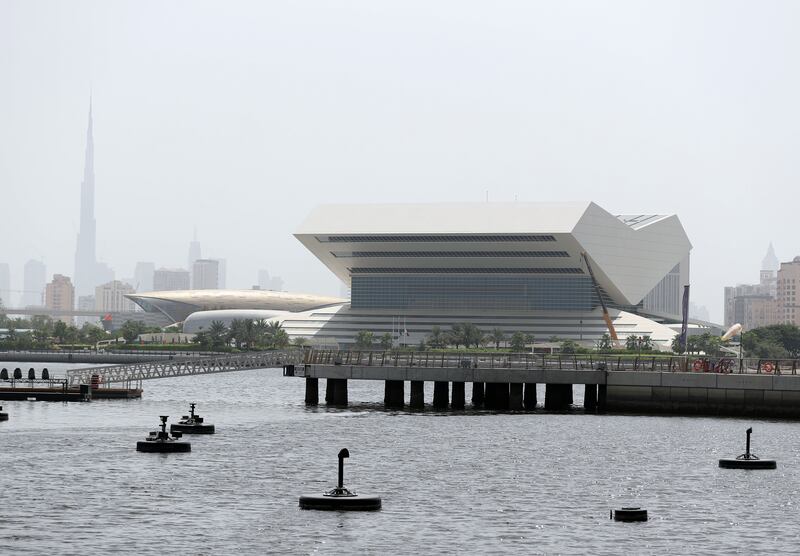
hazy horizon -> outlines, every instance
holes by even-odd
[[[159,267],[184,267],[195,226],[206,257],[227,258],[228,288],[250,288],[262,268],[283,278],[288,291],[339,295],[340,282],[291,235],[310,211],[320,203],[442,202],[489,201],[593,201],[614,214],[678,214],[692,242],[692,302],[708,307],[713,321],[722,322],[723,286],[755,282],[770,241],[782,262],[800,254],[800,242],[793,232],[796,198],[800,78],[792,69],[800,43],[794,28],[800,8],[795,2],[741,3],[723,2],[385,2],[226,2],[0,2],[0,112],[0,192],[3,202],[0,261],[11,265],[11,290],[22,290],[23,265],[29,258],[45,260],[48,281],[55,272],[73,276],[90,90],[93,98],[98,259],[112,266],[118,279],[132,276],[136,261],[152,261]]]

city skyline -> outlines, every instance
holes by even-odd
[[[723,286],[751,280],[770,240],[786,262],[800,252],[793,235],[794,194],[800,171],[794,162],[800,78],[787,70],[800,41],[791,25],[800,11],[794,4],[777,2],[769,9],[713,1],[695,5],[556,6],[532,3],[493,10],[445,2],[434,7],[387,8],[392,17],[354,5],[344,10],[321,5],[313,17],[300,5],[252,5],[245,20],[199,1],[189,13],[177,6],[110,6],[93,2],[41,11],[24,2],[3,4],[0,45],[20,54],[0,61],[0,69],[16,86],[0,91],[0,106],[6,107],[0,145],[10,155],[0,167],[0,183],[14,185],[14,195],[4,190],[8,216],[0,224],[3,237],[16,237],[0,257],[10,265],[12,289],[20,290],[22,266],[30,259],[44,259],[50,273],[72,274],[79,228],[78,183],[85,152],[86,100],[92,89],[96,181],[97,257],[115,269],[116,277],[133,276],[136,261],[183,267],[193,226],[198,226],[205,254],[228,259],[228,287],[249,288],[260,268],[275,269],[292,291],[336,295],[341,286],[290,237],[305,213],[318,203],[485,201],[547,201],[591,199],[622,215],[638,210],[679,214],[693,243],[692,302],[708,307],[713,321],[723,320]],[[207,43],[208,32],[232,37],[222,45]],[[129,39],[148,35],[147,46]]]

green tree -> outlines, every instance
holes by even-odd
[[[681,344],[681,338],[680,334],[676,334],[673,338],[671,344],[671,348],[674,353],[681,354],[684,352],[683,347]]]
[[[358,332],[355,338],[355,347],[359,349],[371,349],[374,342],[374,334],[370,331],[365,331],[363,330]]]
[[[229,341],[232,341],[237,349],[241,349],[246,344],[248,331],[245,321],[241,319],[233,319],[230,325],[228,335]]]
[[[464,339],[465,336],[464,331],[464,324],[453,324],[448,334],[448,343],[453,345],[457,350],[461,344],[465,344]]]
[[[304,347],[308,345],[309,345],[309,341],[307,338],[303,337],[295,337],[292,341],[292,345],[299,347]]]
[[[602,352],[610,351],[612,348],[612,341],[610,336],[608,333],[604,333],[595,343],[597,351]]]
[[[276,349],[282,349],[286,347],[290,344],[290,340],[289,336],[287,332],[281,328],[274,333],[271,339],[272,343],[272,347]]]
[[[496,327],[487,335],[487,339],[491,342],[495,344],[495,349],[499,350],[500,344],[506,340],[506,336],[502,329]]]
[[[626,340],[626,349],[630,351],[637,351],[640,346],[640,338],[635,335],[629,335]]]
[[[579,345],[574,340],[567,339],[562,342],[560,346],[561,352],[567,354],[573,354],[578,351]]]
[[[387,332],[382,335],[380,339],[380,347],[384,350],[388,350],[393,347],[393,343],[391,334]]]
[[[137,339],[139,335],[147,332],[148,328],[143,321],[139,321],[127,320],[120,328],[119,332],[126,342],[131,343]]]
[[[640,337],[641,350],[646,351],[651,351],[654,349],[653,342],[651,336],[648,335],[644,335]]]
[[[525,335],[520,332],[516,332],[511,336],[510,346],[512,351],[518,353],[524,352],[526,349]]]
[[[224,348],[227,342],[229,331],[223,322],[218,320],[213,320],[211,323],[207,332],[208,339],[208,343],[211,349],[215,350],[219,350]]]
[[[441,328],[438,326],[433,326],[427,342],[432,348],[443,348],[447,346],[447,341],[446,334],[442,332]]]
[[[68,333],[68,325],[64,322],[59,320],[54,323],[53,328],[53,335],[58,341],[58,343],[64,343],[67,337]]]

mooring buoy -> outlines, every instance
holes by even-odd
[[[610,517],[613,517],[614,521],[627,522],[640,522],[648,520],[648,513],[646,509],[642,509],[639,507],[623,507],[623,508],[610,512]]]
[[[359,495],[343,486],[343,467],[344,459],[349,457],[349,450],[345,448],[338,453],[338,483],[337,487],[320,495],[304,495],[299,498],[299,506],[303,509],[330,510],[367,511],[380,510],[382,503],[381,498],[377,496],[371,496]]]
[[[752,427],[746,430],[746,452],[734,458],[724,458],[719,460],[719,467],[731,469],[776,469],[777,465],[775,460],[771,459],[762,459],[750,452],[750,437],[753,431]]]
[[[178,432],[172,434],[172,438],[170,438],[170,434],[166,432],[166,425],[168,416],[160,416],[161,422],[161,431],[152,431],[144,441],[138,441],[136,449],[142,452],[159,452],[163,453],[170,452],[187,452],[191,451],[191,444],[188,442],[180,441],[182,434]]]
[[[215,426],[212,424],[204,424],[204,419],[198,414],[195,413],[195,403],[190,403],[190,415],[184,415],[177,424],[172,424],[170,428],[170,433],[197,434],[215,434]]]
[[[3,407],[1,405],[0,408],[0,421],[5,421],[9,419],[9,417],[8,413],[2,412]]]

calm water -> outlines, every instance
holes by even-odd
[[[307,409],[303,404],[303,379],[281,377],[277,369],[147,381],[143,400],[87,403],[2,402],[12,420],[0,424],[0,554],[105,554],[116,552],[151,554],[285,554],[580,553],[607,554],[798,553],[800,534],[796,504],[800,504],[800,423],[732,419],[562,414],[420,413],[382,410],[382,384],[350,381],[350,409]],[[217,427],[217,435],[193,438],[190,454],[144,454],[135,452],[135,443],[156,427],[159,413],[177,417],[188,412],[189,401],[198,402],[198,411]],[[336,483],[337,451],[344,446],[351,451],[345,466],[345,484],[360,492],[383,496],[383,511],[371,513],[300,511],[296,500],[301,493],[320,493]],[[754,452],[779,459],[779,470],[754,472],[718,469],[716,459],[742,453],[746,426],[754,426]],[[641,504],[652,516],[648,523],[624,524],[608,520],[609,508]]]

